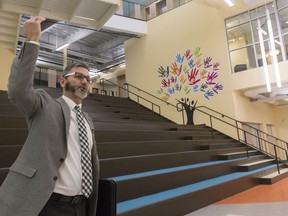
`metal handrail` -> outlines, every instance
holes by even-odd
[[[126,82],[127,83],[122,84],[127,86],[128,93],[131,90],[129,90],[130,88],[128,87],[132,87],[138,91],[142,92],[149,96],[150,97],[151,97],[161,102],[166,104],[167,105],[174,107],[178,112],[182,112],[182,120],[184,125],[184,110],[183,106],[182,109],[177,106],[162,99],[155,96],[150,93],[135,86]]]
[[[258,135],[260,131],[260,133],[266,134],[270,136],[270,135],[260,130],[245,123],[243,123],[235,119],[221,113],[205,106],[199,106],[194,108],[196,110],[208,116],[209,116],[210,122],[210,126],[212,130],[212,138],[214,137],[213,134],[213,119],[217,120],[236,129],[239,142],[243,143],[247,146],[251,147],[275,159],[277,165],[278,173],[280,173],[279,162],[279,161],[286,164],[288,159],[287,142],[278,138],[277,139],[286,144],[286,148],[284,148],[273,143],[265,139]],[[251,133],[239,127],[239,124],[242,124],[253,129],[257,130],[257,135]],[[256,146],[250,143],[248,143],[247,139],[247,135],[249,135],[257,139],[259,147]],[[221,115],[222,119],[210,114],[202,110],[201,111],[201,107],[213,112],[216,114]],[[274,150],[274,154],[266,150],[265,149],[262,145],[266,145],[272,146],[273,150]],[[282,159],[277,153],[279,151],[283,151],[286,158]],[[223,119],[224,118],[229,118],[227,119],[234,121],[234,125],[224,120]],[[241,139],[240,134],[240,132],[242,132],[245,139]],[[246,148],[247,155],[249,158],[249,150],[250,149]]]
[[[276,161],[278,171],[280,174],[279,162],[287,163],[288,159],[288,144],[287,142],[249,125],[212,109],[205,106],[197,106],[194,111],[198,111],[208,116],[209,116],[211,129],[212,139],[214,139],[214,130],[216,130],[213,125],[213,121],[217,120],[235,129],[238,137],[238,141],[245,144],[246,146],[247,157],[249,157],[249,147],[256,149],[261,152],[275,159]],[[123,89],[127,92],[129,98],[129,93],[137,96],[137,101],[139,104],[139,98],[140,98],[152,104],[152,110],[154,113],[154,105],[159,108],[159,114],[161,114],[161,110],[160,106],[145,98],[131,91],[130,86],[138,91],[142,92],[146,95],[173,107],[178,111],[182,111],[183,123],[184,125],[184,116],[183,114],[184,108],[181,109],[177,106],[161,99],[131,84],[127,83],[123,84],[127,86],[127,88],[121,87],[112,82],[105,80],[107,82],[119,87]],[[283,144],[284,142],[286,149],[269,141],[261,136],[262,135],[268,136]],[[250,135],[258,140],[258,147],[252,144],[247,142],[247,135]],[[251,133],[241,128],[244,124],[247,127],[256,131],[257,135]],[[271,146],[274,151],[274,155],[269,151],[265,150],[263,145],[267,145]],[[277,151],[283,151],[286,158],[282,159],[278,154]],[[213,115],[206,112],[200,109],[206,109],[213,113]],[[228,121],[223,120],[224,117],[229,120],[233,123],[229,123]],[[244,139],[241,138],[241,133],[244,137]],[[221,118],[215,116],[217,115],[221,117]],[[104,83],[103,86],[104,89]]]
[[[237,125],[241,124],[246,126],[254,130],[259,134],[259,133],[274,139],[277,141],[278,141],[282,144],[283,142],[288,150],[288,142],[284,141],[285,140],[279,139],[279,138],[269,134],[268,133],[258,129],[259,128],[256,128],[244,122],[239,121],[233,118],[223,114],[208,107],[204,106],[199,106],[196,108],[200,109],[198,108],[204,108],[217,114],[222,116],[223,118],[225,117],[235,122],[236,127],[239,128],[239,126]],[[262,138],[261,137],[260,134],[258,137]]]

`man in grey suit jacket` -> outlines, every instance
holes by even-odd
[[[18,57],[15,58],[11,67],[11,72],[8,84],[8,97],[26,117],[29,131],[29,134],[17,159],[11,167],[10,171],[0,189],[0,216],[67,216],[65,215],[95,216],[96,212],[99,172],[99,163],[94,134],[94,127],[91,118],[84,112],[85,123],[87,130],[92,167],[93,179],[93,191],[88,197],[83,195],[81,191],[81,156],[79,144],[79,137],[75,111],[73,110],[75,105],[81,105],[83,99],[87,96],[90,78],[86,64],[74,64],[65,69],[59,83],[63,89],[63,96],[55,100],[43,90],[33,88],[33,77],[39,49],[39,41],[41,34],[41,30],[40,23],[45,19],[42,17],[34,17],[24,23],[24,31],[26,35],[26,40]]]

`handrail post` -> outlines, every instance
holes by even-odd
[[[280,170],[278,158],[277,153],[276,145],[274,145],[275,158],[277,159],[275,159],[276,161],[278,173],[279,174],[280,174]]]
[[[212,117],[210,114],[210,123],[211,131],[212,141],[214,138],[214,131],[213,126]]]
[[[105,80],[105,79],[102,78],[100,81],[100,84],[102,85],[102,89],[104,93],[105,87],[104,88]]]
[[[257,135],[256,139],[257,137],[257,139],[260,151],[262,151],[261,144],[259,137],[260,137],[259,134],[259,130],[257,129],[256,131]],[[261,136],[261,138],[262,138],[262,137]]]
[[[125,82],[126,88],[126,93],[128,98],[130,98],[129,92],[130,93],[129,89],[129,85],[126,83]]]
[[[184,126],[185,124],[184,113],[184,109],[182,109],[182,120]]]
[[[235,123],[236,121],[236,127],[238,139],[239,142],[240,140],[240,136],[239,132],[240,134],[239,130],[238,121],[236,119]]]
[[[246,152],[248,159],[250,157],[249,154],[249,152],[247,140],[246,132],[244,129],[243,133],[244,131],[244,140],[246,147]]]

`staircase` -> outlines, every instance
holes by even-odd
[[[176,124],[126,98],[118,98],[100,95],[94,95],[88,97],[83,104],[83,108],[93,118],[101,170],[100,174],[101,178],[99,192],[99,207],[97,216],[143,216],[152,215],[181,216],[215,202],[253,187],[261,183],[271,184],[288,176],[286,166],[281,165],[281,174],[278,174],[275,160],[251,148],[247,149],[245,145],[227,136],[204,125],[185,126]],[[6,92],[0,92],[0,185],[4,179],[10,166],[16,158],[28,133],[25,120],[9,101]],[[58,90],[46,89],[56,98],[62,93]]]

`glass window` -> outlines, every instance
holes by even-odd
[[[286,56],[288,59],[288,34],[287,34],[283,36],[285,51],[286,49]]]
[[[254,51],[254,47],[253,46],[249,46],[244,48],[235,50],[230,52],[231,64],[233,72],[238,72],[243,71],[249,69],[256,68],[256,63]]]
[[[266,60],[268,65],[272,63],[272,54],[270,50],[270,48],[269,41],[265,41],[264,43],[266,54],[265,52]],[[261,53],[260,44],[256,44],[255,46],[256,48],[256,52],[258,67],[259,67],[263,66],[263,62]],[[277,43],[275,43],[275,46],[277,58],[278,62],[284,61],[283,60],[283,56],[281,54],[281,46]],[[275,41],[279,41],[279,38],[275,38]]]
[[[123,15],[129,17],[135,17],[135,10],[134,6],[135,4],[129,2],[123,1],[123,7],[122,5],[123,9]]]
[[[263,17],[259,19],[261,28],[262,28],[262,32],[263,40],[265,40],[269,38],[267,27],[266,21],[266,17]],[[258,18],[257,20],[253,20],[251,23],[253,32],[254,40],[255,44],[257,42],[259,42],[258,25]]]
[[[286,0],[278,0],[276,1],[277,7],[278,8],[280,9],[286,6],[288,6],[288,1]]]
[[[283,34],[288,32],[288,7],[285,8],[279,11],[279,18],[282,34]],[[288,4],[288,1],[287,2]]]
[[[261,51],[260,45],[259,43],[255,45],[256,54],[258,67],[262,67],[263,65],[263,61]],[[268,50],[268,41],[265,41],[264,44],[265,50]],[[268,58],[268,52],[266,52],[265,55],[267,64],[271,63],[269,62],[267,56]]]
[[[285,60],[288,52],[288,0],[285,8],[283,1],[278,0],[278,3],[283,7],[279,11],[275,9],[273,3],[268,4],[231,18],[227,19],[225,22],[231,64],[233,72],[238,72],[249,69],[263,66],[263,61],[260,47],[258,31],[259,27],[258,23],[260,23],[265,49],[265,56],[268,64],[272,64],[272,55],[271,50],[266,12],[267,10],[269,11],[274,39],[274,43],[276,48],[276,53],[278,62]],[[283,38],[284,44],[282,46],[286,53],[282,53],[281,45],[281,41],[279,37],[279,32]],[[279,17],[281,29],[279,31],[276,19],[278,17]],[[250,20],[248,14],[250,14],[251,19]],[[276,16],[277,12],[278,16]]]
[[[227,31],[227,35],[229,47],[229,50],[238,48],[243,47],[247,45],[252,44],[252,39],[250,23],[246,23],[233,28],[228,29]]]
[[[266,16],[259,19],[260,21],[260,25],[262,29],[263,34],[263,39],[269,39],[268,28],[267,24],[267,20]],[[258,42],[259,41],[258,28],[258,19],[252,21],[252,26],[254,38],[254,42]],[[270,15],[271,23],[272,23],[273,35],[274,37],[278,36],[278,31],[276,21],[275,14],[271,14],[273,15]]]
[[[266,9],[268,9],[270,14],[276,11],[274,11],[274,6],[271,2],[269,5],[268,3],[265,7],[265,5],[257,8],[258,9],[251,10],[251,19],[255,19],[255,18],[257,19],[259,17],[266,16]]]
[[[229,28],[243,23],[249,21],[249,17],[248,12],[241,14],[225,20],[226,28]]]

